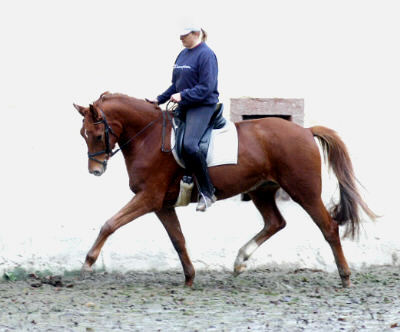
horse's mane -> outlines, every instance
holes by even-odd
[[[136,98],[125,94],[119,93],[111,93],[107,91],[107,92],[102,93],[98,99],[92,104],[96,105],[101,106],[103,103],[115,101],[130,105],[134,108],[138,108],[146,110],[160,110],[159,106],[145,101],[146,100]]]

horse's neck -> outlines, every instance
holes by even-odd
[[[139,101],[131,103],[126,103],[118,102],[114,103],[112,108],[110,111],[111,116],[115,122],[118,122],[122,130],[120,134],[123,138],[131,137],[139,132],[159,116],[159,114],[156,109],[152,109],[150,105],[143,104]]]

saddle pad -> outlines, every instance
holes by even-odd
[[[210,143],[206,159],[208,167],[229,164],[237,164],[238,154],[238,136],[236,127],[232,121],[226,121],[226,125],[219,129],[213,129],[211,136]],[[184,169],[184,164],[178,157],[175,148],[172,152],[177,163]],[[171,137],[171,146],[175,146],[175,136],[172,132]]]

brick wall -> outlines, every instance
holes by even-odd
[[[304,99],[293,99],[271,98],[230,98],[230,119],[235,122],[243,120],[244,116],[264,117],[275,116],[282,117],[302,126],[304,125]]]

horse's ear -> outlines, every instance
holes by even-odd
[[[101,116],[100,112],[92,105],[94,104],[90,104],[89,107],[94,122],[100,121],[102,117]]]
[[[100,96],[100,99],[103,99],[104,96],[110,93],[109,91],[107,91],[103,92]]]
[[[78,112],[83,116],[85,116],[85,108],[82,106],[78,105],[74,103],[73,104],[73,105]]]

